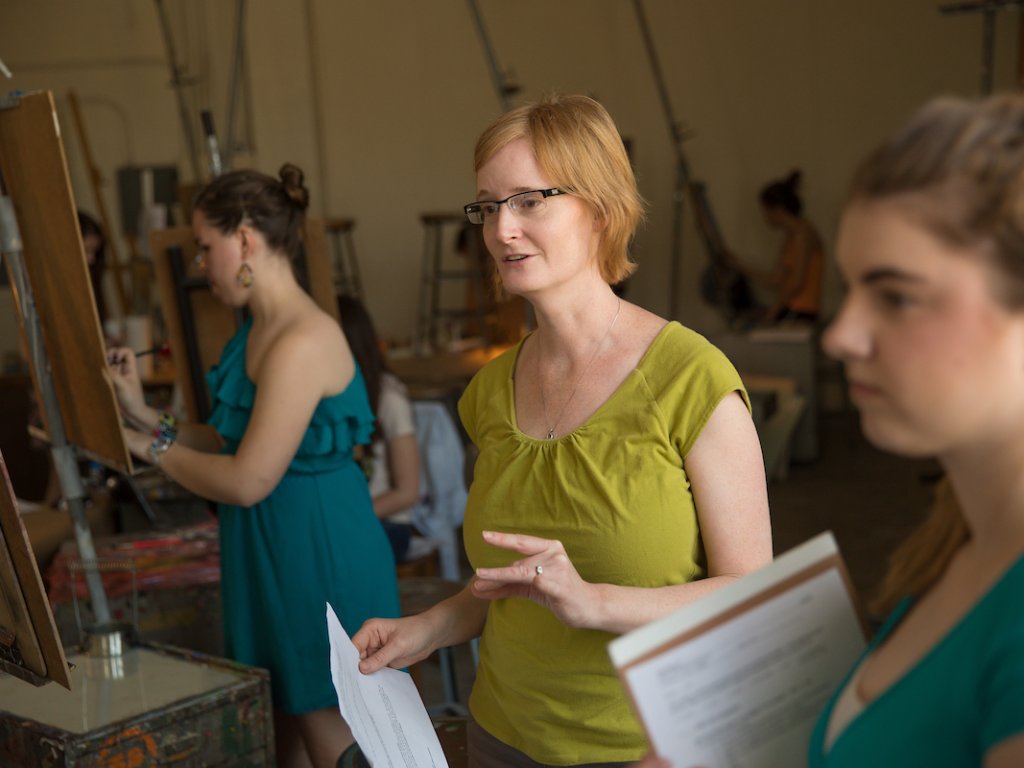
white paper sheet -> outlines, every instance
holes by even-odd
[[[395,669],[386,668],[366,676],[358,670],[359,654],[331,606],[327,604],[326,612],[331,651],[331,670],[342,716],[349,725],[361,751],[371,765],[380,768],[448,768],[436,733],[417,690],[409,674]]]
[[[680,768],[697,765],[712,768],[798,768],[805,765],[809,735],[819,712],[865,646],[863,630],[839,565],[831,534],[805,544],[761,570],[634,633],[614,641],[610,650],[638,709],[655,751]],[[833,559],[835,567],[814,567]]]

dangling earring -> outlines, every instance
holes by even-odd
[[[249,289],[252,285],[254,280],[254,272],[249,262],[243,261],[240,266],[236,274],[236,282],[239,287]]]

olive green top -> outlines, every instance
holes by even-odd
[[[514,370],[522,342],[491,362],[475,376],[458,404],[462,423],[479,450],[464,521],[464,540],[473,568],[505,565],[519,556],[484,544],[482,530],[521,533],[561,541],[581,577],[588,582],[655,588],[705,578],[706,560],[684,460],[714,410],[726,394],[737,390],[746,399],[740,378],[725,356],[700,335],[672,321],[662,329],[634,370],[586,423],[569,434],[550,440],[534,439],[517,430],[514,401]],[[605,650],[612,633],[567,628],[551,612],[524,598],[491,602],[482,638],[479,667],[469,705],[474,718],[489,733],[537,761],[555,765],[638,760],[646,753],[646,742]]]

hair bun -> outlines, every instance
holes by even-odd
[[[279,169],[279,176],[285,192],[292,201],[300,210],[305,211],[309,204],[309,193],[304,184],[304,174],[299,167],[291,163],[286,163]]]
[[[784,182],[786,186],[795,191],[799,189],[802,178],[802,172],[798,169],[794,169],[786,178]]]

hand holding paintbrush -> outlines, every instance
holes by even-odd
[[[122,415],[129,423],[146,431],[151,430],[155,412],[146,403],[143,388],[137,365],[138,358],[153,354],[158,355],[169,355],[169,345],[163,344],[152,348],[138,351],[125,347],[112,347],[107,350],[107,359],[112,382],[115,388]]]
[[[165,342],[152,348],[136,351],[132,351],[135,359],[154,354],[162,358],[169,357],[170,353],[169,343]],[[128,348],[111,348],[107,354],[108,364],[113,365],[122,365],[127,359]]]

